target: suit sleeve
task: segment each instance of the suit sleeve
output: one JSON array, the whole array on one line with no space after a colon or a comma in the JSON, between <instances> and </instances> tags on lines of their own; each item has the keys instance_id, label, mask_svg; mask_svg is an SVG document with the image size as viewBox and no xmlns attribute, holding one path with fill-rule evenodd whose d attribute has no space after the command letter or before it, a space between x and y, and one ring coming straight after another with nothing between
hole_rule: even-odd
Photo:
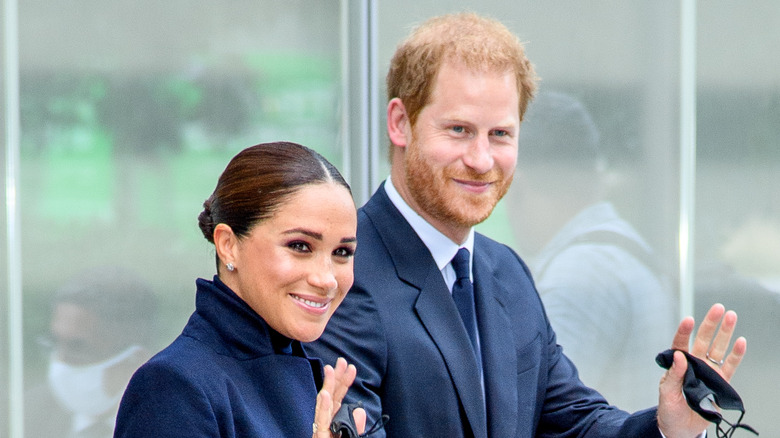
<instances>
[{"instance_id":1,"label":"suit sleeve","mask_svg":"<svg viewBox=\"0 0 780 438\"><path fill-rule=\"evenodd\" d=\"M543 323L539 328L545 338L542 355L544 367L540 382L541 386L540 413L536 436L562 438L574 437L593 438L643 437L652 438L661 438L657 425L655 408L630 414L611 405L595 390L583 384L573 363L563 352L557 341L556 334L551 326L538 294L535 294L533 303L528 302L525 309L516 309L514 314L519 315L536 306L542 315ZM530 272L527 267L518 256L514 254L530 283L529 288L535 290Z\"/></svg>"},{"instance_id":2,"label":"suit sleeve","mask_svg":"<svg viewBox=\"0 0 780 438\"><path fill-rule=\"evenodd\" d=\"M345 299L330 320L324 333L317 341L306 346L307 353L311 356L321 358L324 364L334 364L340 356L357 367L357 377L345 398L347 403L361 402L367 413L367 429L380 418L383 411L381 397L387 362L387 344L380 315L374 301L362 287L356 284L350 291ZM381 438L385 437L385 430L380 430L371 436Z\"/></svg>"}]
</instances>

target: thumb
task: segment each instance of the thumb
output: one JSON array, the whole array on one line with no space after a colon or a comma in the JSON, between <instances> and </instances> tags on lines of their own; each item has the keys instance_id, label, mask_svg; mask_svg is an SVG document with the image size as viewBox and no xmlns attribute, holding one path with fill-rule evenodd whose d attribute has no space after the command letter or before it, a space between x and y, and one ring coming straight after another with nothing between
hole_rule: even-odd
<instances>
[{"instance_id":1,"label":"thumb","mask_svg":"<svg viewBox=\"0 0 780 438\"><path fill-rule=\"evenodd\" d=\"M661 398L668 397L674 398L683 397L682 390L684 376L687 369L687 361L684 354L680 351L675 351L673 357L673 361L672 365L663 376L660 386L660 392Z\"/></svg>"},{"instance_id":2,"label":"thumb","mask_svg":"<svg viewBox=\"0 0 780 438\"><path fill-rule=\"evenodd\" d=\"M331 435L329 427L332 419L332 414L333 402L330 394L326 389L322 389L317 396L315 410L315 416L313 426L313 438L329 438Z\"/></svg>"},{"instance_id":3,"label":"thumb","mask_svg":"<svg viewBox=\"0 0 780 438\"><path fill-rule=\"evenodd\" d=\"M352 414L357 430L358 434L362 435L365 431L367 418L367 414L363 408L354 409Z\"/></svg>"}]
</instances>

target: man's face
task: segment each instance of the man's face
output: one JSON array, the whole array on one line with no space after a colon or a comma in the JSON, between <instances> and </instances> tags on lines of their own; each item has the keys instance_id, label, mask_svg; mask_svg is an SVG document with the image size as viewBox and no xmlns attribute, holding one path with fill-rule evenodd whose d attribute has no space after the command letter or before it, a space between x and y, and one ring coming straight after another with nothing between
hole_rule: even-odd
<instances>
[{"instance_id":1,"label":"man's face","mask_svg":"<svg viewBox=\"0 0 780 438\"><path fill-rule=\"evenodd\" d=\"M110 334L104 321L93 312L77 304L67 302L63 302L56 305L52 318L50 328L54 351L58 359L72 365L87 365L99 362L117 353L120 349L115 340Z\"/></svg>"},{"instance_id":2,"label":"man's face","mask_svg":"<svg viewBox=\"0 0 780 438\"><path fill-rule=\"evenodd\" d=\"M453 240L459 243L464 239L469 228L486 219L510 186L517 158L517 138L519 127L518 93L512 72L475 72L457 63L447 62L442 65L431 93L430 101L419 113L404 155L405 181L397 183L400 191L415 210L429 222Z\"/></svg>"}]
</instances>

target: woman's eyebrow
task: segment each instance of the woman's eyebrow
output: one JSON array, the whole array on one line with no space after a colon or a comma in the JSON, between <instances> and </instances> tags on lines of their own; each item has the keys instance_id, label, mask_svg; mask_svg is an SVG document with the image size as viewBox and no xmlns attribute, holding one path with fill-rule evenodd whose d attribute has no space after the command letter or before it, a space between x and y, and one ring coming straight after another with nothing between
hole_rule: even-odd
<instances>
[{"instance_id":1,"label":"woman's eyebrow","mask_svg":"<svg viewBox=\"0 0 780 438\"><path fill-rule=\"evenodd\" d=\"M322 233L319 233L305 229L301 228L293 228L282 233L285 234L303 234L317 240L321 240L324 238L323 237Z\"/></svg>"}]
</instances>

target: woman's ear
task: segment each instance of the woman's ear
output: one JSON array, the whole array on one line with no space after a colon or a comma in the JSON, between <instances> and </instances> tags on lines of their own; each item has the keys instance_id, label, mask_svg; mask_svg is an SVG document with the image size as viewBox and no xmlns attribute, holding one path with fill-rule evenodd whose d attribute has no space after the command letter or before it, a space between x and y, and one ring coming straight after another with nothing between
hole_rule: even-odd
<instances>
[{"instance_id":1,"label":"woman's ear","mask_svg":"<svg viewBox=\"0 0 780 438\"><path fill-rule=\"evenodd\" d=\"M237 249L238 240L231 227L223 223L220 223L215 227L213 236L215 247L219 260L226 265L231 264L236 265Z\"/></svg>"},{"instance_id":2,"label":"woman's ear","mask_svg":"<svg viewBox=\"0 0 780 438\"><path fill-rule=\"evenodd\" d=\"M388 104L387 109L387 129L389 138L393 145L400 147L404 147L408 144L411 133L411 128L408 116L404 105L400 98L392 98Z\"/></svg>"}]
</instances>

